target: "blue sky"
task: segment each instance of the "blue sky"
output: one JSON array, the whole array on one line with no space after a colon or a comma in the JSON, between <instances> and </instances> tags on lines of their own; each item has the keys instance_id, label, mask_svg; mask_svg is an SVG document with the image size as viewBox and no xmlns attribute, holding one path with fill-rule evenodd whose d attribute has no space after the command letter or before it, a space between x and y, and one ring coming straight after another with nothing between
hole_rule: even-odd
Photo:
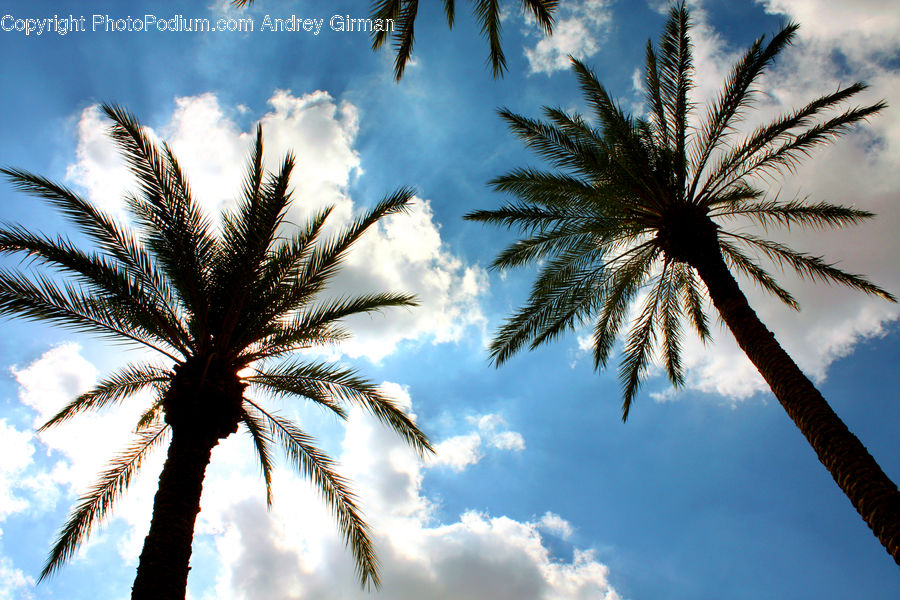
<instances>
[{"instance_id":1,"label":"blue sky","mask_svg":"<svg viewBox=\"0 0 900 600\"><path fill-rule=\"evenodd\" d=\"M660 2L565 1L554 38L545 39L512 2L504 3L504 45L510 70L501 81L490 78L486 46L466 2L457 7L458 24L448 31L438 2L421 3L413 61L400 85L392 81L390 52L372 53L366 34L330 30L331 15L367 16L368 2L260 0L246 12L200 2L70 3L2 3L0 163L60 179L115 214L130 180L108 142L95 105L112 101L126 106L178 153L200 201L213 213L234 200L255 123L262 122L270 161L292 148L297 153L294 218L332 202L338 223L402 185L416 186L418 203L409 215L392 218L359 245L334 289L388 289L418 293L422 307L351 322L357 338L327 355L358 368L409 407L440 452L424 464L360 413L341 425L296 401L283 405L341 461L377 534L385 586L376 593L360 592L330 516L305 481L279 472L274 510L269 514L246 435L228 438L213 454L195 539L190 599L374 598L509 599L886 599L900 596L900 573L724 330L710 347L687 344L688 385L673 394L662 376L650 377L624 425L615 371L595 373L580 331L496 369L489 367L485 344L507 314L525 299L532 271L497 273L486 267L512 235L461 221L464 213L503 202L485 183L514 167L540 164L507 130L495 113L501 105L535 118L543 105L586 111L564 57L572 52L589 63L625 108L642 110L635 79L648 37L655 40L664 21ZM137 407L127 407L34 437L34 427L104 373L139 353L42 325L3 320L0 352L0 598L122 598L130 589L162 457L150 462L117 510L70 564L48 581L35 585L44 557L74 500L127 438ZM859 102L900 103L900 10L872 0L692 2L698 103L714 95L739 50L791 18L802 23L799 39L763 81L764 95L746 127L861 78L872 85ZM899 308L850 292L785 277L804 309L793 313L742 282L756 310L892 478L900 481ZM768 185L776 193L851 204L879 213L877 219L847 232L798 232L791 241L899 293L900 107L892 106L786 178ZM253 18L254 33L91 32L93 14L119 18L148 14L159 18ZM54 234L68 227L46 207L0 184L0 218ZM17 19L37 19L84 15L88 31L27 36L14 28ZM325 19L320 33L259 31L265 16Z\"/></svg>"}]
</instances>

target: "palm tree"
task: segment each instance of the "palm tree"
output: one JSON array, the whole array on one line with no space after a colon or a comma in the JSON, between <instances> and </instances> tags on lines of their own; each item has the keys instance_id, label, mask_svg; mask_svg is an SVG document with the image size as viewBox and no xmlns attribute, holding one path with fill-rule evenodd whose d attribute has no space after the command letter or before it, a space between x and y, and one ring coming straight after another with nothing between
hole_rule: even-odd
<instances>
[{"instance_id":1,"label":"palm tree","mask_svg":"<svg viewBox=\"0 0 900 600\"><path fill-rule=\"evenodd\" d=\"M353 243L381 218L407 209L413 191L401 188L330 239L320 239L331 208L322 209L297 231L289 235L284 220L292 196L288 185L295 158L288 154L275 174L264 172L262 131L259 126L238 207L224 215L217 234L193 198L186 179L169 146L152 143L134 117L120 107L105 105L102 110L112 121L111 135L140 184L139 193L125 199L140 235L125 228L67 188L42 177L15 169L1 170L18 189L47 200L97 246L93 251L82 250L66 237L52 238L15 225L0 229L0 253L23 255L62 274L63 284L46 275L0 270L0 314L53 323L154 350L164 362L130 364L71 402L39 429L55 426L81 413L117 404L145 389L154 397L135 427L136 440L118 456L75 506L47 560L41 579L53 573L67 560L124 491L150 450L170 440L132 593L134 599L184 598L194 525L200 506L202 484L213 447L243 426L251 436L265 482L270 507L274 445L281 445L290 464L313 482L334 513L363 585L378 585L378 564L371 537L347 480L335 472L335 462L315 446L315 440L290 419L266 408L247 388L277 396L301 396L346 419L348 403L362 406L421 453L432 450L426 437L394 402L353 370L301 357L295 351L343 341L350 334L339 322L350 315L417 304L412 295L376 293L325 300L321 297Z\"/></svg>"},{"instance_id":2,"label":"palm tree","mask_svg":"<svg viewBox=\"0 0 900 600\"><path fill-rule=\"evenodd\" d=\"M418 10L418 0L375 0L372 11L372 19L390 20L394 25L393 29L372 30L373 50L380 49L389 38L393 38L396 55L394 69L394 74L397 81L401 79L407 64L411 57L414 40L414 28ZM507 68L506 59L501 46L501 18L500 3L496 0L473 0L475 15L481 27L482 34L488 39L490 49L489 59L494 77L501 77ZM553 14L558 4L558 0L521 0L523 9L531 12L539 25L548 35L552 33L554 22ZM443 0L444 10L448 25L451 29L455 22L455 0ZM232 5L239 7L252 5L255 0L232 0Z\"/></svg>"},{"instance_id":3,"label":"palm tree","mask_svg":"<svg viewBox=\"0 0 900 600\"><path fill-rule=\"evenodd\" d=\"M490 347L492 361L499 366L527 344L532 349L581 324L593 323L594 368L605 368L632 305L639 302L638 313L625 338L619 373L624 390L623 421L656 351L673 386L684 383L681 347L685 318L705 342L710 337L705 294L740 345L868 525L900 565L900 492L751 309L732 272L745 276L795 309L797 301L759 264L760 257L809 279L845 285L895 302L894 296L860 276L842 271L829 262L733 225L836 227L856 224L874 215L863 210L827 203L767 198L759 180L790 170L804 157L882 109L886 104L841 109L841 105L866 88L860 82L816 99L735 141L731 133L758 93L754 83L793 38L799 26L790 23L768 41L759 37L732 68L725 85L696 128L688 126L694 106L688 99L693 82L689 16L683 3L673 7L656 50L648 41L644 79L648 117L631 116L618 107L588 67L574 59L573 67L596 124L555 108L544 108L547 121L533 120L502 109L500 114L524 143L555 166L557 170L517 169L492 181L490 185L519 199L496 210L478 210L465 218L520 230L525 237L506 248L492 264L502 270L537 263L541 267L527 303L503 324Z\"/></svg>"}]
</instances>

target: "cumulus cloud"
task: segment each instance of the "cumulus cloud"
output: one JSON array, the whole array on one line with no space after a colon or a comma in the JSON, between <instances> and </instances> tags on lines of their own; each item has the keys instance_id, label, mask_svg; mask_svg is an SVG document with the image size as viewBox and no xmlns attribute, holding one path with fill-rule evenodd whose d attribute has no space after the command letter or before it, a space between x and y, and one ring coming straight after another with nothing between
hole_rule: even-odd
<instances>
[{"instance_id":1,"label":"cumulus cloud","mask_svg":"<svg viewBox=\"0 0 900 600\"><path fill-rule=\"evenodd\" d=\"M333 296L384 291L409 292L418 296L420 306L411 310L392 310L373 317L352 318L348 322L356 337L340 349L351 357L364 356L376 361L393 352L402 341L430 340L436 343L458 341L469 327L483 328L484 320L478 301L487 288L487 275L481 267L466 264L444 244L428 198L417 198L409 213L390 216L367 233L346 259L345 267L328 290ZM294 200L286 220L299 224L324 206L334 206L328 230L333 233L351 221L364 206L374 204L379 198L350 198L349 187L362 173L359 154L353 147L358 129L358 114L352 103L336 101L324 90L296 96L287 91L276 91L269 100L270 110L259 119L264 129L267 168L274 169L287 152L294 152L297 164L292 177ZM241 109L222 106L213 93L176 99L175 108L168 120L149 134L168 141L186 171L196 198L214 220L221 211L233 205L241 187L246 160L256 132L242 130L234 121ZM82 112L78 126L77 161L67 169L70 180L86 189L90 198L108 210L121 213L121 191L133 186L105 133L107 126L94 106ZM381 196L394 191L386 188Z\"/></svg>"},{"instance_id":2,"label":"cumulus cloud","mask_svg":"<svg viewBox=\"0 0 900 600\"><path fill-rule=\"evenodd\" d=\"M11 600L15 599L26 600L30 600L34 597L30 591L34 586L34 581L32 577L26 575L20 570L14 567L11 561L6 557L0 556L0 600Z\"/></svg>"},{"instance_id":3,"label":"cumulus cloud","mask_svg":"<svg viewBox=\"0 0 900 600\"><path fill-rule=\"evenodd\" d=\"M154 399L142 393L132 397L127 403L103 411L79 414L74 419L33 436L46 456L39 464L18 475L20 489L27 490L29 507L37 511L53 509L60 502L68 506L89 488L111 459L131 442L134 424ZM98 373L94 365L83 356L79 344L67 343L52 348L24 368L12 367L11 371L19 387L19 401L34 411L34 427L40 426L72 400L96 384ZM131 535L118 541L119 552L127 561L135 562L150 519L155 477L138 477L126 495L117 503L116 517L130 525ZM159 472L165 453L156 450L143 465L142 470L146 473ZM99 536L94 535L82 548L78 555L82 556L93 545L99 542Z\"/></svg>"},{"instance_id":4,"label":"cumulus cloud","mask_svg":"<svg viewBox=\"0 0 900 600\"><path fill-rule=\"evenodd\" d=\"M347 425L342 448L343 473L351 477L376 535L376 544L382 564L382 589L371 593L361 590L355 581L349 555L320 508L311 508L302 492L290 499L288 511L277 498L274 513L267 518L262 500L232 499L224 521L224 533L215 539L222 563L213 597L227 599L299 598L320 600L364 598L389 598L400 600L419 598L540 600L582 598L615 600L619 597L608 581L608 569L589 551L576 550L570 563L553 557L541 539L541 529L564 539L572 527L558 516L548 513L539 522L531 523L469 511L450 524L435 522L434 503L422 495L421 485L425 466L397 438L361 411L354 411ZM480 415L472 423L484 422L489 432L504 424L495 415ZM324 517L329 527L320 527Z\"/></svg>"},{"instance_id":5,"label":"cumulus cloud","mask_svg":"<svg viewBox=\"0 0 900 600\"><path fill-rule=\"evenodd\" d=\"M430 464L447 466L457 471L462 471L468 466L477 463L483 456L481 451L482 441L481 436L477 433L473 432L469 434L454 436L435 445L435 457L430 459Z\"/></svg>"},{"instance_id":6,"label":"cumulus cloud","mask_svg":"<svg viewBox=\"0 0 900 600\"><path fill-rule=\"evenodd\" d=\"M77 424L73 420L40 433L37 438L48 452L56 452L60 460L46 476L72 490L80 491L86 488L113 455L129 443L131 431L140 414L150 405L150 396L137 396L134 401L121 408L98 413L85 413L77 416ZM19 386L19 400L34 411L33 427L39 427L75 398L95 385L98 378L97 368L82 355L79 344L67 343L51 348L25 368L13 366L10 370Z\"/></svg>"},{"instance_id":7,"label":"cumulus cloud","mask_svg":"<svg viewBox=\"0 0 900 600\"><path fill-rule=\"evenodd\" d=\"M0 419L0 498L0 522L25 515L29 518L54 510L61 500L69 501L87 488L115 451L125 445L140 409L136 406L122 411L111 411L103 415L82 415L76 424L67 424L36 435L29 431L20 431L6 419ZM11 366L10 371L18 385L20 404L32 410L34 427L41 425L75 397L96 383L97 370L81 354L77 344L63 344L49 350L25 367ZM0 554L0 598L31 598L35 582L33 578L17 568L9 557ZM122 517L134 516L125 508ZM148 513L139 520L145 523L149 521ZM76 559L89 547L84 546Z\"/></svg>"},{"instance_id":8,"label":"cumulus cloud","mask_svg":"<svg viewBox=\"0 0 900 600\"><path fill-rule=\"evenodd\" d=\"M570 523L558 515L547 511L538 522L540 528L565 540L570 538L573 533L573 529Z\"/></svg>"},{"instance_id":9,"label":"cumulus cloud","mask_svg":"<svg viewBox=\"0 0 900 600\"><path fill-rule=\"evenodd\" d=\"M525 442L523 437L520 433L506 429L506 423L502 416L495 414L468 416L465 420L476 428L465 434L453 436L436 444L435 449L435 455L428 458L428 465L433 466L445 466L460 472L470 465L475 464L483 458L484 454L483 448L488 447L499 450L516 451L521 451L525 449Z\"/></svg>"},{"instance_id":10,"label":"cumulus cloud","mask_svg":"<svg viewBox=\"0 0 900 600\"><path fill-rule=\"evenodd\" d=\"M4 519L7 515L25 510L28 506L27 500L21 496L18 489L21 475L33 461L34 448L31 442L31 433L20 431L8 423L6 419L0 419L0 456L4 456L0 466L0 520Z\"/></svg>"},{"instance_id":11,"label":"cumulus cloud","mask_svg":"<svg viewBox=\"0 0 900 600\"><path fill-rule=\"evenodd\" d=\"M770 13L788 16L801 24L801 36L814 44L838 49L853 60L869 61L873 58L891 59L900 45L900 11L885 10L885 4L876 0L858 0L824 3L813 0L756 0Z\"/></svg>"},{"instance_id":12,"label":"cumulus cloud","mask_svg":"<svg viewBox=\"0 0 900 600\"><path fill-rule=\"evenodd\" d=\"M572 2L561 3L552 36L541 35L541 39L532 47L524 49L529 65L530 73L544 73L548 75L561 70L569 70L570 64L569 55L581 60L594 55L602 44L611 21L611 13L608 0L581 0Z\"/></svg>"}]
</instances>

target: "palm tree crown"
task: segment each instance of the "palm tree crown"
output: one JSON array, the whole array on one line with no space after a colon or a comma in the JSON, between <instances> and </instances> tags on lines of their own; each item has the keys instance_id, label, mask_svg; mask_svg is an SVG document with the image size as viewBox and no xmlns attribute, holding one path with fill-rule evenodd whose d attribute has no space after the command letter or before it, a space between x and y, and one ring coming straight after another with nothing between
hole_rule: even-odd
<instances>
[{"instance_id":1,"label":"palm tree crown","mask_svg":"<svg viewBox=\"0 0 900 600\"><path fill-rule=\"evenodd\" d=\"M431 448L425 436L398 406L350 368L303 358L296 350L340 342L350 334L339 322L349 315L417 304L410 294L376 293L325 300L321 297L353 243L383 216L406 210L413 192L400 188L335 236L323 240L322 229L332 209L322 209L297 231L289 234L284 220L291 198L289 181L295 158L286 156L275 173L264 171L262 132L259 127L240 199L235 209L224 215L217 233L193 199L186 179L168 144L155 145L131 114L108 104L102 110L114 122L110 132L141 187L125 200L140 235L127 229L65 187L18 169L2 169L17 188L49 201L97 246L93 251L81 250L65 237L52 238L15 225L0 229L0 253L25 255L63 276L63 284L46 275L0 270L0 314L50 322L150 348L166 362L130 364L71 402L40 429L55 426L82 412L120 403L141 390L152 390L154 399L136 425L136 441L117 457L77 504L47 559L41 578L53 573L70 556L126 488L150 448L171 439L132 597L184 597L193 526L210 449L243 425L251 436L271 502L272 446L281 445L290 463L313 482L336 516L341 533L351 549L362 584L378 584L377 561L368 529L346 480L334 471L335 464L298 425L245 394L247 388L272 395L305 397L344 419L348 403L364 407L421 453Z\"/></svg>"},{"instance_id":2,"label":"palm tree crown","mask_svg":"<svg viewBox=\"0 0 900 600\"><path fill-rule=\"evenodd\" d=\"M732 143L728 136L757 91L752 84L794 36L798 26L788 24L767 43L760 37L734 67L723 90L697 129L690 128L691 54L687 11L677 9L668 23L657 51L648 43L645 81L649 118L629 116L617 106L589 68L573 58L573 67L597 125L556 108L544 108L548 121L532 120L504 109L499 112L524 143L561 170L550 172L525 167L492 180L492 187L520 198L499 210L477 210L465 218L517 228L530 235L500 253L492 267L502 269L544 262L529 300L501 329L491 347L492 358L500 365L527 343L533 348L588 320L594 320L594 359L597 369L606 365L632 302L646 292L638 317L627 335L620 373L624 389L624 417L647 370L656 342L669 378L675 386L683 382L680 340L685 316L703 340L710 337L703 292L692 266L693 255L706 249L702 244L712 238L729 265L795 309L798 303L747 251L753 251L808 278L840 283L892 300L893 296L858 275L846 273L826 261L729 225L741 219L766 226L842 227L872 217L872 213L840 205L766 198L758 178L791 169L816 146L827 142L884 107L884 103L848 109L823 119L817 117L866 88L860 82L821 98L754 131L743 141Z\"/></svg>"},{"instance_id":3,"label":"palm tree crown","mask_svg":"<svg viewBox=\"0 0 900 600\"><path fill-rule=\"evenodd\" d=\"M492 267L503 269L537 263L541 267L527 303L503 324L489 348L497 366L527 345L532 349L576 327L593 322L593 363L598 370L606 365L635 302L637 315L625 337L619 372L624 391L623 420L655 354L660 357L670 381L677 386L683 383L682 342L685 319L705 342L710 336L706 304L708 298L787 410L837 479L848 454L836 436L815 434L810 419L846 433L865 464L881 475L877 498L863 511L888 517L882 540L900 563L900 499L897 490L751 310L730 272L745 276L795 309L798 303L761 264L759 258L796 271L802 277L844 285L894 301L894 296L861 276L843 271L821 258L751 232L746 225L825 228L852 225L874 216L864 210L829 203L771 198L760 187L763 180L793 169L798 161L885 107L883 102L861 107L841 107L866 87L859 82L819 98L752 131L742 139L733 139L736 126L758 93L758 78L795 36L798 26L790 23L768 40L760 36L733 67L722 90L695 127L689 126L696 106L688 100L693 83L689 15L683 3L673 7L657 48L648 42L644 75L647 117L625 114L587 66L573 58L573 66L594 121L554 108L545 108L546 121L532 119L504 110L499 111L514 132L557 170L521 168L494 179L491 186L518 198L499 209L475 211L465 218L517 229L526 235L499 254ZM836 442L827 449L815 445L824 438ZM866 480L869 474L846 466Z\"/></svg>"}]
</instances>

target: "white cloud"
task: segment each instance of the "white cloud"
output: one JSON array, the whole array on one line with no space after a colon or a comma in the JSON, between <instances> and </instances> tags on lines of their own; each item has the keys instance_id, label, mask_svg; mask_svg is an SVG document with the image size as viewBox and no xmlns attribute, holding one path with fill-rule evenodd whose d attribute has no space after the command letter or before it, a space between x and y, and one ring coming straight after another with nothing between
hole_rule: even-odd
<instances>
[{"instance_id":1,"label":"white cloud","mask_svg":"<svg viewBox=\"0 0 900 600\"><path fill-rule=\"evenodd\" d=\"M481 451L482 439L479 434L474 432L464 435L454 436L435 445L435 456L429 460L429 464L446 466L457 471L462 471L468 466L477 463L483 456Z\"/></svg>"},{"instance_id":2,"label":"white cloud","mask_svg":"<svg viewBox=\"0 0 900 600\"><path fill-rule=\"evenodd\" d=\"M459 472L463 470L470 465L478 463L484 456L483 448L487 446L498 450L521 451L525 449L525 442L523 437L520 433L505 429L506 423L502 416L495 414L488 414L465 417L467 421L477 429L465 434L453 436L435 445L435 455L427 458L429 466L445 466Z\"/></svg>"},{"instance_id":3,"label":"white cloud","mask_svg":"<svg viewBox=\"0 0 900 600\"><path fill-rule=\"evenodd\" d=\"M0 468L0 521L16 518L23 513L31 517L55 510L61 498L66 498L66 504L93 481L101 467L124 445L139 411L135 405L131 410L111 411L103 415L81 415L76 424L68 423L37 435L27 431L19 431L5 419L0 419L0 454L3 458ZM97 372L93 365L82 357L77 344L63 344L49 350L24 368L12 366L10 370L19 387L19 402L33 411L35 428L42 424L78 395L95 383ZM35 581L16 567L10 558L0 554L0 598L31 598ZM95 535L92 543L84 546L76 559L101 537ZM122 506L121 516L129 516L126 502ZM35 548L40 553L48 548ZM148 512L143 521L150 521Z\"/></svg>"},{"instance_id":4,"label":"white cloud","mask_svg":"<svg viewBox=\"0 0 900 600\"><path fill-rule=\"evenodd\" d=\"M443 242L428 199L417 198L409 213L390 216L367 233L347 258L344 269L327 291L331 295L391 291L417 294L421 306L409 310L395 309L380 315L351 318L348 322L356 337L341 347L351 357L365 356L376 361L393 352L402 341L430 340L435 343L458 341L469 327L483 328L484 321L478 300L488 287L486 272L478 266L464 264ZM267 167L275 170L288 150L297 157L292 179L294 200L286 220L299 224L323 206L334 205L328 230L334 232L360 212L360 205L348 196L349 184L362 174L359 155L353 146L358 129L357 109L349 102L337 102L326 92L318 91L296 97L287 91L276 91L269 100L271 110L259 119L263 127ZM225 207L231 206L240 190L246 162L255 133L241 131L233 119L242 109L223 107L213 93L177 99L171 118L150 135L167 140L181 163L197 199L213 218ZM119 211L121 191L131 185L105 135L107 125L99 118L96 106L83 111L78 126L77 162L68 168L69 179L86 189L90 198L108 210ZM379 198L360 198L371 206ZM384 189L379 197L395 190Z\"/></svg>"},{"instance_id":5,"label":"white cloud","mask_svg":"<svg viewBox=\"0 0 900 600\"><path fill-rule=\"evenodd\" d=\"M757 0L769 13L786 15L801 24L800 36L813 43L831 48L836 47L853 60L869 61L873 58L893 58L900 43L900 11L877 0L856 0L841 2L821 2L813 0Z\"/></svg>"},{"instance_id":6,"label":"white cloud","mask_svg":"<svg viewBox=\"0 0 900 600\"><path fill-rule=\"evenodd\" d=\"M111 457L129 443L131 431L141 412L149 406L149 396L136 396L127 405L97 413L91 412L80 414L77 418L39 433L37 438L49 453L56 452L64 459L57 462L52 470L44 474L55 482L69 486L70 490L81 491L89 485ZM97 369L81 355L80 345L69 343L53 347L25 368L12 367L11 371L19 386L19 397L22 403L35 411L34 426L39 427L76 397L97 383Z\"/></svg>"},{"instance_id":7,"label":"white cloud","mask_svg":"<svg viewBox=\"0 0 900 600\"><path fill-rule=\"evenodd\" d=\"M611 13L607 0L582 0L565 3L561 3L552 36L547 36L541 33L541 38L534 47L525 49L525 55L529 63L530 73L545 73L549 75L556 71L570 69L569 55L582 60L593 55L599 50L611 21Z\"/></svg>"},{"instance_id":8,"label":"white cloud","mask_svg":"<svg viewBox=\"0 0 900 600\"><path fill-rule=\"evenodd\" d=\"M0 522L8 515L25 510L28 506L28 501L17 493L21 475L33 461L34 448L31 442L31 433L18 431L14 426L9 425L6 419L0 419L0 456L4 457L0 465Z\"/></svg>"},{"instance_id":9,"label":"white cloud","mask_svg":"<svg viewBox=\"0 0 900 600\"><path fill-rule=\"evenodd\" d=\"M14 567L11 561L6 557L0 555L0 600L29 600L34 597L31 592L34 586L34 581L32 577L26 575L20 570Z\"/></svg>"},{"instance_id":10,"label":"white cloud","mask_svg":"<svg viewBox=\"0 0 900 600\"><path fill-rule=\"evenodd\" d=\"M451 524L434 522L434 504L420 493L424 466L400 441L367 415L355 410L347 425L341 459L343 473L352 479L369 521L376 533L376 545L382 564L382 589L374 592L361 591L354 578L350 558L321 509L308 510L306 496L276 499L275 512L267 518L261 499L246 501L231 497L223 534L215 538L222 564L213 598L249 600L268 598L299 598L321 600L380 598L404 600L416 598L542 600L580 598L618 599L608 580L608 570L589 553L576 550L573 562L555 560L543 544L539 528L564 538L569 530L564 520L549 513L538 523L526 523L476 512L466 512ZM483 415L472 421L486 423L487 430L503 424L492 415Z\"/></svg>"},{"instance_id":11,"label":"white cloud","mask_svg":"<svg viewBox=\"0 0 900 600\"><path fill-rule=\"evenodd\" d=\"M494 447L501 450L521 451L525 449L525 444L523 436L520 433L511 431L505 431L493 434L490 439L489 443Z\"/></svg>"},{"instance_id":12,"label":"white cloud","mask_svg":"<svg viewBox=\"0 0 900 600\"><path fill-rule=\"evenodd\" d=\"M525 444L523 436L520 433L512 431L506 429L506 422L500 414L487 414L467 417L467 421L477 426L479 433L484 437L487 444L495 448L503 450L521 451L525 449Z\"/></svg>"},{"instance_id":13,"label":"white cloud","mask_svg":"<svg viewBox=\"0 0 900 600\"><path fill-rule=\"evenodd\" d=\"M142 412L150 405L152 398L142 393L134 396L121 406L108 408L101 412L85 412L69 421L38 434L37 438L47 457L19 477L19 487L29 492L29 508L37 511L53 509L62 498L69 505L92 484L111 458L130 443L134 426ZM97 369L83 357L78 344L68 343L53 347L25 368L12 367L12 372L19 386L19 400L35 411L34 426L38 427L81 393L97 383ZM134 564L149 522L156 479L152 474L160 471L165 453L157 449L142 466L143 477L138 477L124 497L117 504L115 514L117 518L131 525L132 535L119 541L120 554ZM102 535L94 534L81 548L76 559L102 540Z\"/></svg>"},{"instance_id":14,"label":"white cloud","mask_svg":"<svg viewBox=\"0 0 900 600\"><path fill-rule=\"evenodd\" d=\"M540 528L553 534L565 540L570 538L574 531L570 523L558 515L547 511L541 518L538 523Z\"/></svg>"}]
</instances>

